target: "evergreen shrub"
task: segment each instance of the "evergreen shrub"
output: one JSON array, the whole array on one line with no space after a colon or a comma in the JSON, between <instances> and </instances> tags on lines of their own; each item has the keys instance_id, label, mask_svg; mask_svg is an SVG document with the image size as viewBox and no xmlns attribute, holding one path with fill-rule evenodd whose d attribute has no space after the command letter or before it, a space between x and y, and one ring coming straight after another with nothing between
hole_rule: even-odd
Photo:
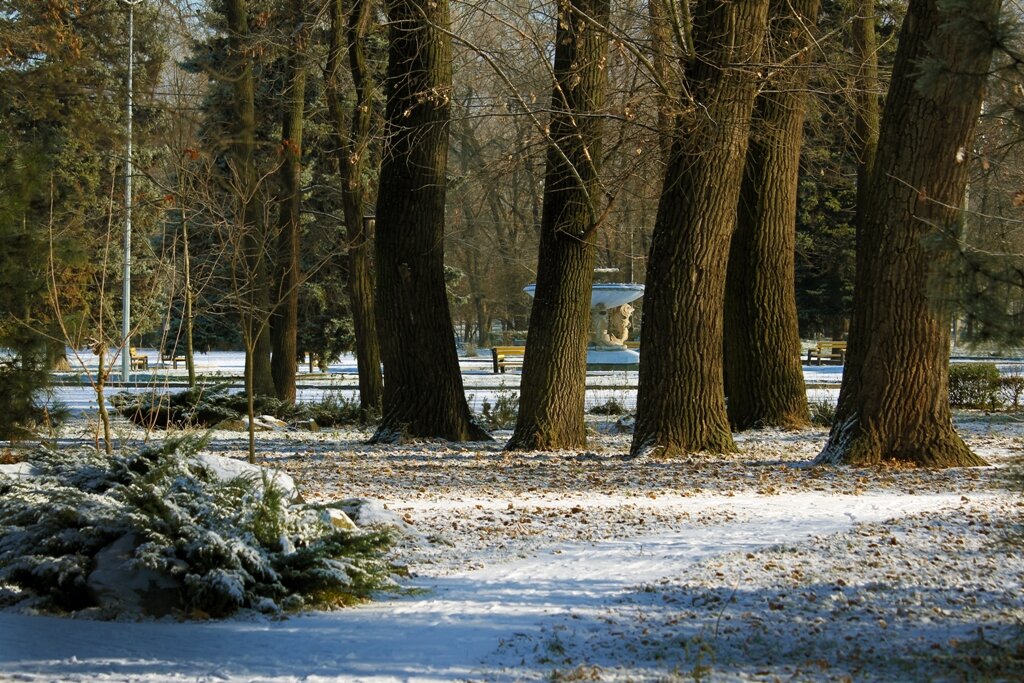
<instances>
[{"instance_id":1,"label":"evergreen shrub","mask_svg":"<svg viewBox=\"0 0 1024 683\"><path fill-rule=\"evenodd\" d=\"M502 391L496 397L493 406L489 400L485 399L482 404L480 416L480 420L487 429L505 429L514 427L518 418L519 404L519 393L510 391Z\"/></svg>"},{"instance_id":2,"label":"evergreen shrub","mask_svg":"<svg viewBox=\"0 0 1024 683\"><path fill-rule=\"evenodd\" d=\"M308 607L330 608L368 599L373 591L394 587L389 564L382 557L391 540L389 532L374 530L340 530L315 506L290 503L288 493L267 476L242 475L229 479L195 457L204 443L197 439L183 439L114 456L84 448L71 452L40 447L28 459L34 470L33 477L15 478L0 475L0 607L15 604L48 611L78 612L100 617L120 617L118 608L103 603L90 579L99 553L129 538L127 565L132 572L147 572L173 588L167 613L221 617L240 609L256 609L271 613Z\"/></svg>"},{"instance_id":3,"label":"evergreen shrub","mask_svg":"<svg viewBox=\"0 0 1024 683\"><path fill-rule=\"evenodd\" d=\"M616 416L623 415L627 412L625 407L614 397L609 399L604 403L595 405L590 408L588 412L595 415Z\"/></svg>"},{"instance_id":4,"label":"evergreen shrub","mask_svg":"<svg viewBox=\"0 0 1024 683\"><path fill-rule=\"evenodd\" d=\"M135 423L150 428L189 427L210 428L225 420L237 420L247 413L247 400L244 393L230 393L228 384L208 386L197 386L177 393L117 394L111 399L119 413ZM257 415L271 415L286 422L313 419L320 427L327 427L357 423L363 420L358 402L328 394L322 401L309 403L290 403L267 396L254 396L254 410Z\"/></svg>"},{"instance_id":5,"label":"evergreen shrub","mask_svg":"<svg viewBox=\"0 0 1024 683\"><path fill-rule=\"evenodd\" d=\"M995 363L985 362L974 363L954 363L949 366L949 397L951 406L962 408L995 408L999 403L1000 373Z\"/></svg>"},{"instance_id":6,"label":"evergreen shrub","mask_svg":"<svg viewBox=\"0 0 1024 683\"><path fill-rule=\"evenodd\" d=\"M13 441L33 437L40 429L52 431L66 419L68 414L67 408L62 403L45 400L49 384L49 372L41 363L29 357L14 356L0 359L0 439Z\"/></svg>"},{"instance_id":7,"label":"evergreen shrub","mask_svg":"<svg viewBox=\"0 0 1024 683\"><path fill-rule=\"evenodd\" d=\"M835 402L825 399L819 399L809 403L809 409L812 424L822 427L831 427L835 420L836 410L837 406Z\"/></svg>"}]
</instances>

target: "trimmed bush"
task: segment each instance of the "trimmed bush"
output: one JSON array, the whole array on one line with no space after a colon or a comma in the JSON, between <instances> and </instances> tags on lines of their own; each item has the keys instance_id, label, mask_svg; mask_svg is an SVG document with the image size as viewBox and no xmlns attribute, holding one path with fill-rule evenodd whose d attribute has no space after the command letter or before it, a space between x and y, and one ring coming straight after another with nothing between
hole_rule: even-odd
<instances>
[{"instance_id":1,"label":"trimmed bush","mask_svg":"<svg viewBox=\"0 0 1024 683\"><path fill-rule=\"evenodd\" d=\"M949 366L949 396L951 406L962 408L993 408L999 405L1000 373L995 363L977 362L979 363L954 363Z\"/></svg>"},{"instance_id":2,"label":"trimmed bush","mask_svg":"<svg viewBox=\"0 0 1024 683\"><path fill-rule=\"evenodd\" d=\"M1021 409L1021 399L1024 394L1024 376L1019 371L1006 375L1002 376L1000 380L1000 397L1011 409L1016 410Z\"/></svg>"},{"instance_id":3,"label":"trimmed bush","mask_svg":"<svg viewBox=\"0 0 1024 683\"><path fill-rule=\"evenodd\" d=\"M0 477L0 605L20 604L49 611L79 612L107 619L127 613L224 616L242 608L271 612L309 607L334 607L367 599L372 591L395 586L383 556L391 535L381 531L337 529L318 507L289 504L289 494L266 474L247 473L231 478L195 457L203 444L199 439L184 439L126 454L108 455L86 448L71 452L38 448L29 459L35 474L24 478ZM97 570L117 556L116 583L130 583L142 576L144 586L157 585L162 593L158 608L134 604L132 596L104 596Z\"/></svg>"}]
</instances>

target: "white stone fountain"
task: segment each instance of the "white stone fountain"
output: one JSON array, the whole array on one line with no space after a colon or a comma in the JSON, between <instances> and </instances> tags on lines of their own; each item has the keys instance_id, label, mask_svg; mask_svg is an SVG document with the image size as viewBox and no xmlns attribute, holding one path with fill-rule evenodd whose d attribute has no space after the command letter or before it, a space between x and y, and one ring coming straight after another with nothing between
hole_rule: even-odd
<instances>
[{"instance_id":1,"label":"white stone fountain","mask_svg":"<svg viewBox=\"0 0 1024 683\"><path fill-rule=\"evenodd\" d=\"M596 283L592 285L591 302L591 332L587 357L588 369L607 370L620 370L637 369L639 362L639 352L626 346L631 325L631 319L634 309L630 304L643 295L645 285L629 283ZM535 284L524 286L524 291L532 297L535 293Z\"/></svg>"}]
</instances>

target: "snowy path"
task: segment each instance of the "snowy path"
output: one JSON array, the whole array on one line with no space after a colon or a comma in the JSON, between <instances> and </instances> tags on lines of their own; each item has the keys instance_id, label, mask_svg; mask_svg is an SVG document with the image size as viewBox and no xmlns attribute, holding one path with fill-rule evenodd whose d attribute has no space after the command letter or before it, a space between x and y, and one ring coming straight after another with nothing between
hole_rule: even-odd
<instances>
[{"instance_id":1,"label":"snowy path","mask_svg":"<svg viewBox=\"0 0 1024 683\"><path fill-rule=\"evenodd\" d=\"M630 587L676 575L695 563L730 551L754 550L781 543L796 543L849 528L854 522L875 522L911 513L956 505L960 494L844 496L818 493L798 493L773 496L698 496L661 499L659 505L680 507L697 512L724 507L736 513L735 521L656 530L649 537L549 548L538 555L445 576L421 576L413 584L426 592L345 611L308 615L275 622L262 620L191 623L156 622L116 623L0 614L0 681L278 681L405 681L512 680L538 677L540 673L521 668L521 655L501 647L511 639L538 634L570 619L581 634L599 627L600 618Z\"/></svg>"}]
</instances>

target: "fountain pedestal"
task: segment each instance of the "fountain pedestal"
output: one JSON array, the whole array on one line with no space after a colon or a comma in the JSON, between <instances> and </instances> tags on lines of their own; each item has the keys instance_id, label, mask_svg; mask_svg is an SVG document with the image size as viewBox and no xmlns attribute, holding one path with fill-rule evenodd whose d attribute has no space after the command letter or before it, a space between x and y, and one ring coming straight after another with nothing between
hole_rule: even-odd
<instances>
[{"instance_id":1,"label":"fountain pedestal","mask_svg":"<svg viewBox=\"0 0 1024 683\"><path fill-rule=\"evenodd\" d=\"M632 314L635 309L630 304L643 295L644 286L639 284L623 283L601 283L592 285L591 304L591 332L587 355L587 368L594 370L636 370L639 365L639 353L625 345L629 335ZM532 297L535 293L535 285L525 286L524 291Z\"/></svg>"}]
</instances>

